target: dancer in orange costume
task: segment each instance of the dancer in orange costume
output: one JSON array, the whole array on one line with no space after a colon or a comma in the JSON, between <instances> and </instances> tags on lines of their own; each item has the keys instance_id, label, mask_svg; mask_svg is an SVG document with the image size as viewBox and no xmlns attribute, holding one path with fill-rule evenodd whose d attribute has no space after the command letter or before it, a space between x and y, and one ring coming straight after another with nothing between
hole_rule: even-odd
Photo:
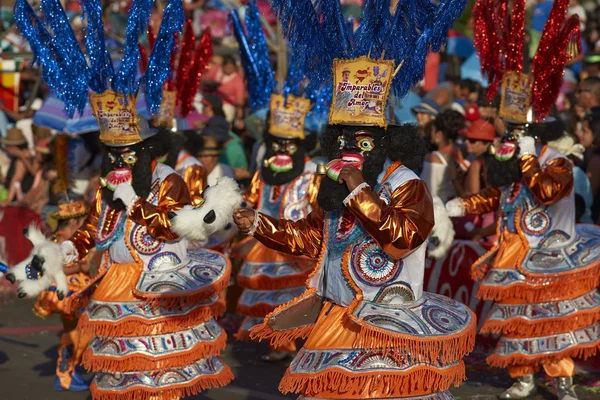
<instances>
[{"instance_id":1,"label":"dancer in orange costume","mask_svg":"<svg viewBox=\"0 0 600 400\"><path fill-rule=\"evenodd\" d=\"M58 350L58 357L56 370L55 389L59 391L63 390L76 391L88 390L89 385L75 369L81 362L81 357L90 340L89 335L81 332L76 327L81 309L67 311L64 300L59 300L54 286L40 294L34 306L33 311L42 318L46 318L53 313L59 313L63 324L63 329ZM66 196L60 201L58 211L53 215L58 221L58 226L53 235L53 240L59 244L71 237L82 223L88 211L84 200L73 200L71 196ZM87 286L90 280L89 273L92 252L83 262L75 264L66 270L69 290L72 294Z\"/></svg>"}]
</instances>

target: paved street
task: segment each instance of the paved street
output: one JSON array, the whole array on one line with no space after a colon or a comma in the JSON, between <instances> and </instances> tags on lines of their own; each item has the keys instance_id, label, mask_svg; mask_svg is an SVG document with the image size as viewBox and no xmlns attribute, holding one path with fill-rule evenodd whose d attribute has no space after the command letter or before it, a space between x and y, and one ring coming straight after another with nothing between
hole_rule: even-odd
<instances>
[{"instance_id":1,"label":"paved street","mask_svg":"<svg viewBox=\"0 0 600 400\"><path fill-rule=\"evenodd\" d=\"M33 302L9 298L0 301L0 400L83 400L89 398L89 393L75 393L55 392L53 388L54 374L58 337L61 328L59 319L55 317L45 320L38 319L30 311ZM225 360L233 369L236 379L227 387L206 392L192 399L237 400L264 400L293 399L297 396L282 396L277 390L278 382L285 370L286 364L268 364L260 361L260 356L266 349L266 345L250 343L232 343L228 347L224 355ZM493 399L505 387L509 385L509 378L503 371L486 369L483 362L484 355L480 354L469 358L468 376L469 382L452 391L458 399ZM600 399L600 392L588 387L600 378L600 374L579 374L577 390L582 400ZM536 399L555 399L550 388L542 388ZM546 386L543 377L539 376L540 386Z\"/></svg>"}]
</instances>

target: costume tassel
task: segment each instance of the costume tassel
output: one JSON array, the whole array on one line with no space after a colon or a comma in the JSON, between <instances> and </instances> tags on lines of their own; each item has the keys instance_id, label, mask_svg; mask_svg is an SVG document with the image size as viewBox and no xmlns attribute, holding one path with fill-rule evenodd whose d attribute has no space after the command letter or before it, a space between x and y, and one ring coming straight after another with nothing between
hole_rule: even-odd
<instances>
[{"instance_id":1,"label":"costume tassel","mask_svg":"<svg viewBox=\"0 0 600 400\"><path fill-rule=\"evenodd\" d=\"M553 5L548 20L545 25L535 57L532 64L533 76L533 113L536 120L542 119L548 115L558 96L563 80L564 67L570 58L569 43L575 42L579 51L580 27L579 18L575 15L565 21L569 4L569 0L556 0Z\"/></svg>"},{"instance_id":2,"label":"costume tassel","mask_svg":"<svg viewBox=\"0 0 600 400\"><path fill-rule=\"evenodd\" d=\"M187 80L187 84L183 86L179 96L179 100L181 104L180 112L183 117L188 115L192 108L192 102L197 92L200 85L202 74L207 70L209 63L213 56L213 50L211 33L208 27L201 37L198 46L195 51L189 70Z\"/></svg>"},{"instance_id":3,"label":"costume tassel","mask_svg":"<svg viewBox=\"0 0 600 400\"><path fill-rule=\"evenodd\" d=\"M191 19L187 19L185 25L181 47L181 52L179 58L175 80L175 88L179 94L184 86L191 84L188 80L188 75L191 65L196 39L193 29L193 23Z\"/></svg>"},{"instance_id":4,"label":"costume tassel","mask_svg":"<svg viewBox=\"0 0 600 400\"><path fill-rule=\"evenodd\" d=\"M52 37L46 28L44 23L37 15L27 0L16 0L14 10L14 20L24 38L28 40L37 61L42 65L44 80L60 100L65 103L65 113L71 118L76 110L82 112L87 103L89 78L90 74L87 64L79 47L71 49L66 46L64 37ZM66 29L71 29L67 23L67 27L62 30L63 35Z\"/></svg>"},{"instance_id":5,"label":"costume tassel","mask_svg":"<svg viewBox=\"0 0 600 400\"><path fill-rule=\"evenodd\" d=\"M175 39L175 32L181 32L183 27L184 19L183 5L181 0L171 0L164 10L163 17L158 35L148 62L148 69L144 75L144 79L146 87L146 102L150 113L155 114L158 112L162 98L162 87L165 82L171 73L171 57L173 50Z\"/></svg>"},{"instance_id":6,"label":"costume tassel","mask_svg":"<svg viewBox=\"0 0 600 400\"><path fill-rule=\"evenodd\" d=\"M105 46L104 27L102 19L102 6L99 0L82 0L82 10L87 22L87 27L85 35L85 41L87 54L90 61L91 79L89 84L92 90L98 93L106 91L111 78L114 76L114 70L111 58L109 53Z\"/></svg>"},{"instance_id":7,"label":"costume tassel","mask_svg":"<svg viewBox=\"0 0 600 400\"><path fill-rule=\"evenodd\" d=\"M137 95L139 88L136 78L140 54L138 43L140 35L147 30L151 10L153 2L152 0L133 0L132 6L129 13L126 31L126 36L124 54L121 64L116 74L112 80L112 89L120 93L127 95ZM157 101L160 105L160 96ZM148 103L149 107L152 104ZM156 110L157 106L153 108Z\"/></svg>"}]
</instances>

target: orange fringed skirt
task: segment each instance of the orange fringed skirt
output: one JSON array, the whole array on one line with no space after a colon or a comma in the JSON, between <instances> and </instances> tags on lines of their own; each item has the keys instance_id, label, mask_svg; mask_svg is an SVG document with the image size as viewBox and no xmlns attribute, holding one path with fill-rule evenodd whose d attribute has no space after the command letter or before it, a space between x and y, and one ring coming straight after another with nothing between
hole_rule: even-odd
<instances>
[{"instance_id":1,"label":"orange fringed skirt","mask_svg":"<svg viewBox=\"0 0 600 400\"><path fill-rule=\"evenodd\" d=\"M53 313L60 313L64 319L73 320L78 318L79 314L79 309L75 310L70 310L66 305L65 300L59 300L57 295L55 286L51 286L48 290L43 291L38 297L33 307L33 311L42 318L46 318ZM78 273L67 275L67 279L69 290L68 296L85 288L90 283L91 279L85 272L79 272Z\"/></svg>"},{"instance_id":2,"label":"orange fringed skirt","mask_svg":"<svg viewBox=\"0 0 600 400\"><path fill-rule=\"evenodd\" d=\"M95 400L170 400L194 394L208 388L223 386L234 378L230 370L217 356L225 347L226 334L212 318L215 312L222 309L222 302L217 293L208 300L185 305L169 306L152 305L134 295L134 289L142 268L136 263L118 264L114 263L110 268L94 292L85 313L81 317L78 328L95 334L83 356L83 365L97 372L90 389Z\"/></svg>"},{"instance_id":3,"label":"orange fringed skirt","mask_svg":"<svg viewBox=\"0 0 600 400\"><path fill-rule=\"evenodd\" d=\"M360 327L352 322L347 315L347 308L326 302L305 344L291 364L281 382L279 388L284 393L294 392L309 397L335 399L364 399L401 398L439 393L442 397L451 385L457 385L465 379L465 366L461 360L446 364L418 363L415 357L396 351L383 352L379 349L363 349L353 347L360 335Z\"/></svg>"},{"instance_id":4,"label":"orange fringed skirt","mask_svg":"<svg viewBox=\"0 0 600 400\"><path fill-rule=\"evenodd\" d=\"M249 330L256 324L261 323L263 318L279 306L301 295L305 290L305 283L308 276L315 266L315 261L304 257L296 257L284 254L268 248L260 242L256 242L246 257L236 281L244 290L238 302L237 312L247 317L236 335L237 339L247 339Z\"/></svg>"}]
</instances>

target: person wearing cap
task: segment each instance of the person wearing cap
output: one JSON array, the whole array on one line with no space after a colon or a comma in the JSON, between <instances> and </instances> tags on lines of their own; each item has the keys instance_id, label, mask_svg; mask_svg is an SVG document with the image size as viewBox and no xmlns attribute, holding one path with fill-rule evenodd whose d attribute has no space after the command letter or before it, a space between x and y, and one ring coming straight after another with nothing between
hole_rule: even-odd
<instances>
[{"instance_id":1,"label":"person wearing cap","mask_svg":"<svg viewBox=\"0 0 600 400\"><path fill-rule=\"evenodd\" d=\"M229 166L234 172L236 180L242 180L250 178L251 176L248 170L248 164L246 155L243 144L239 136L238 136L230 130L230 125L225 119L222 107L222 102L217 96L211 95L206 95L203 100L204 112L209 118L202 130L203 135L210 136L216 139L217 143L221 146L223 150L220 158L220 162Z\"/></svg>"},{"instance_id":2,"label":"person wearing cap","mask_svg":"<svg viewBox=\"0 0 600 400\"><path fill-rule=\"evenodd\" d=\"M215 185L220 177L224 176L234 178L233 170L227 165L219 162L219 158L222 152L222 148L214 137L199 134L194 131L185 131L184 134L186 139L183 145L184 150L189 154L193 155L205 168L207 176L206 184L209 186Z\"/></svg>"},{"instance_id":3,"label":"person wearing cap","mask_svg":"<svg viewBox=\"0 0 600 400\"><path fill-rule=\"evenodd\" d=\"M475 194L487 187L487 162L489 157L488 150L496 138L496 133L492 123L482 119L478 119L460 134L465 140L466 151L469 156L473 157L463 180L462 190L458 195L463 196ZM494 213L488 213L481 216L474 217L472 221L474 228L468 231L466 237L472 240L476 240L484 238L489 241L493 240L496 226Z\"/></svg>"},{"instance_id":4,"label":"person wearing cap","mask_svg":"<svg viewBox=\"0 0 600 400\"><path fill-rule=\"evenodd\" d=\"M435 119L440 112L441 108L437 102L432 99L428 98L423 98L419 104L411 109L417 120L417 124L421 127L423 127L429 122Z\"/></svg>"}]
</instances>

